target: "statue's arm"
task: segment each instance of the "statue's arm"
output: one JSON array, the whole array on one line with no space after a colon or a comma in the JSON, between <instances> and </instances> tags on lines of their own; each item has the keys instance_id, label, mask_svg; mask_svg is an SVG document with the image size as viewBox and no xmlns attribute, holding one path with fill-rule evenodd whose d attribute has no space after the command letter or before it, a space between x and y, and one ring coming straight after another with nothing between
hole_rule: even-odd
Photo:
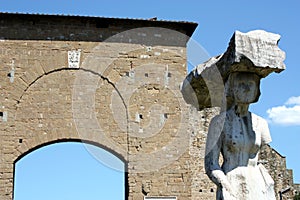
<instances>
[{"instance_id":1,"label":"statue's arm","mask_svg":"<svg viewBox=\"0 0 300 200\"><path fill-rule=\"evenodd\" d=\"M262 132L261 138L262 140L262 145L264 145L269 144L272 140L270 132L267 121L266 120L262 118L262 122L261 122L263 127Z\"/></svg>"},{"instance_id":2,"label":"statue's arm","mask_svg":"<svg viewBox=\"0 0 300 200\"><path fill-rule=\"evenodd\" d=\"M217 117L213 118L210 124L206 142L205 163L205 169L206 173L208 176L217 186L227 188L229 189L230 187L229 183L225 174L219 164L219 158L221 151L222 139L222 135L223 123L221 123L217 116Z\"/></svg>"},{"instance_id":3,"label":"statue's arm","mask_svg":"<svg viewBox=\"0 0 300 200\"><path fill-rule=\"evenodd\" d=\"M272 140L268 125L267 121L263 118L259 116L252 113L252 118L253 128L255 132L259 132L261 136L261 145L265 145L270 143Z\"/></svg>"}]
</instances>

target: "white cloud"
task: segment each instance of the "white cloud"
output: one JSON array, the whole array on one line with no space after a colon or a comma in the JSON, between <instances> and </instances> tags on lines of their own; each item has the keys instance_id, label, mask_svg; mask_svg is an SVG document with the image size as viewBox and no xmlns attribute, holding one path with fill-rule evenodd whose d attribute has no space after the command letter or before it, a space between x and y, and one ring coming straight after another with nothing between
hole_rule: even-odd
<instances>
[{"instance_id":1,"label":"white cloud","mask_svg":"<svg viewBox=\"0 0 300 200\"><path fill-rule=\"evenodd\" d=\"M267 110L268 116L271 122L276 124L283 125L300 125L300 96L296 97L292 97L288 99L284 105L272 108Z\"/></svg>"},{"instance_id":2,"label":"white cloud","mask_svg":"<svg viewBox=\"0 0 300 200\"><path fill-rule=\"evenodd\" d=\"M290 97L285 104L286 105L300 105L300 96L296 97Z\"/></svg>"}]
</instances>

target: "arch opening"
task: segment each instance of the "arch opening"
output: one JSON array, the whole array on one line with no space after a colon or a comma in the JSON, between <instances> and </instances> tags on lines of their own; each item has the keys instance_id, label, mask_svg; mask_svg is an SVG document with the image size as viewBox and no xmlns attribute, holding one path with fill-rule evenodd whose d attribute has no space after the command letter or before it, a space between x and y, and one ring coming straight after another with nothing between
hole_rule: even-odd
<instances>
[{"instance_id":1,"label":"arch opening","mask_svg":"<svg viewBox=\"0 0 300 200\"><path fill-rule=\"evenodd\" d=\"M14 200L24 200L28 199L35 200L43 199L46 200L50 199L63 200L70 199L74 200L95 199L105 199L109 200L122 199L126 200L128 195L127 189L128 187L127 165L124 159L120 158L120 156L110 152L101 146L96 144L86 142L82 143L78 141L57 141L52 143L39 146L30 151L23 154L15 161L14 168ZM90 154L85 145L86 145L95 152L105 155L105 157L110 159L115 163L123 167L124 171L117 171L107 166Z\"/></svg>"}]
</instances>

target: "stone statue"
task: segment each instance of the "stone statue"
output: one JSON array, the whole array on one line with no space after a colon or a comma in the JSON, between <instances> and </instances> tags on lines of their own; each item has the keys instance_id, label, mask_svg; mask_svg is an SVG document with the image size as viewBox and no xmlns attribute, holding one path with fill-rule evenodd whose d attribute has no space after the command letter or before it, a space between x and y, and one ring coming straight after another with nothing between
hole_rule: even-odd
<instances>
[{"instance_id":1,"label":"stone statue","mask_svg":"<svg viewBox=\"0 0 300 200\"><path fill-rule=\"evenodd\" d=\"M205 166L206 173L211 180L218 186L217 195L217 200L275 200L274 183L267 171L261 164L258 164L258 155L261 146L270 143L271 139L267 123L264 119L253 114L248 111L249 105L257 101L260 95L260 79L265 77L272 72L280 72L286 68L283 62L285 58L285 53L278 48L279 35L259 30L246 33L242 33L237 30L234 34L225 53L219 56L215 57L200 65L190 73L184 81L181 89L183 96L187 103L192 104L200 110L205 108L214 107L221 107L221 112L211 120L209 127L206 143Z\"/></svg>"},{"instance_id":2,"label":"stone statue","mask_svg":"<svg viewBox=\"0 0 300 200\"><path fill-rule=\"evenodd\" d=\"M269 130L266 121L248 111L249 104L257 101L259 94L259 87L260 77L254 73L236 72L230 74L225 86L227 101L227 109L217 116L213 118L210 124L207 137L206 148L205 166L206 172L210 179L218 186L217 197L218 200L252 200L256 199L263 200L275 200L274 183L272 179L265 169L261 164L257 165L259 149L261 145L268 144L271 140ZM223 158L223 163L221 167L219 164L219 159L220 153Z\"/></svg>"}]
</instances>

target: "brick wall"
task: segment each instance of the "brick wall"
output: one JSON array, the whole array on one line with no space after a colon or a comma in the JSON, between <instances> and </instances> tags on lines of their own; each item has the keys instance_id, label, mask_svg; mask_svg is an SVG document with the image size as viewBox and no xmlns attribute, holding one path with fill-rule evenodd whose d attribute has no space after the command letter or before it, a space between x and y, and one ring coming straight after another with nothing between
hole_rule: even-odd
<instances>
[{"instance_id":1,"label":"brick wall","mask_svg":"<svg viewBox=\"0 0 300 200\"><path fill-rule=\"evenodd\" d=\"M294 192L294 188L293 175L292 170L286 168L286 158L280 154L274 149L272 148L268 145L267 145L262 148L262 149L259 156L260 163L261 163L266 167L273 179L275 183L275 191L277 199L281 198L280 197L280 192L285 190L289 190L283 194L282 195L282 199L293 199Z\"/></svg>"}]
</instances>

